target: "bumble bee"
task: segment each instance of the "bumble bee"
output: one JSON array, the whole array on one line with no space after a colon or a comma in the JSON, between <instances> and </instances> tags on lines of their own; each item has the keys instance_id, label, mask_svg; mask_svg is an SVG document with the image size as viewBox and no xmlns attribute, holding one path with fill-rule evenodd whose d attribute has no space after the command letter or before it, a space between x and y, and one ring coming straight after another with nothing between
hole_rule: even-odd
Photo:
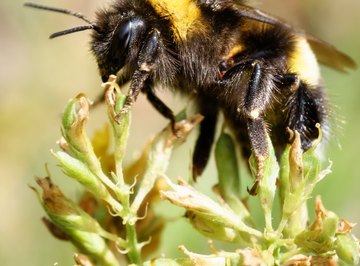
<instances>
[{"instance_id":1,"label":"bumble bee","mask_svg":"<svg viewBox=\"0 0 360 266\"><path fill-rule=\"evenodd\" d=\"M208 161L214 139L218 116L221 111L232 128L245 158L253 152L259 163L267 157L269 150L267 136L271 138L277 155L280 155L289 140L286 128L299 132L303 150L308 150L319 134L316 124L326 125L328 116L326 97L320 74L318 62L340 71L357 67L352 59L335 48L274 17L235 0L116 0L106 9L99 11L94 22L80 14L63 9L54 8L28 3L27 6L69 14L86 21L89 25L77 27L52 34L51 38L83 30L92 30L91 41L91 49L97 61L102 80L106 82L110 74L117 74L120 85L130 81L129 91L123 112L128 111L140 92L144 93L153 106L174 125L175 119L172 110L156 96L155 88L159 85L170 88L193 98L200 113L204 116L193 154L193 177L195 178L202 173Z\"/></svg>"}]
</instances>

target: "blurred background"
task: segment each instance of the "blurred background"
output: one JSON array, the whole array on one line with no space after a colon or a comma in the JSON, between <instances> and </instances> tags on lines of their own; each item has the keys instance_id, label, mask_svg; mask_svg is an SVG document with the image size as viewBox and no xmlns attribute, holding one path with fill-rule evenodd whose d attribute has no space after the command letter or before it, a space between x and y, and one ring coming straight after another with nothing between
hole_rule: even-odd
<instances>
[{"instance_id":1,"label":"blurred background","mask_svg":"<svg viewBox=\"0 0 360 266\"><path fill-rule=\"evenodd\" d=\"M96 64L89 50L89 32L78 33L50 41L48 37L51 33L78 25L83 25L82 21L69 16L24 8L21 0L6 0L0 2L0 171L1 178L0 193L0 208L2 215L0 222L0 265L72 265L73 246L56 240L47 231L40 220L44 213L28 185L34 185L34 175L45 176L44 164L48 163L54 179L66 192L71 198L78 198L82 190L59 172L49 150L56 147L56 141L60 135L60 121L61 113L68 99L83 91L93 99L102 92ZM319 184L315 194L321 194L326 207L352 222L360 222L359 194L360 188L360 117L360 71L356 70L344 75L323 67L323 74L331 100L337 107L335 112L337 117L346 121L336 133L332 135L325 158L333 161L333 173ZM360 0L297 0L289 1L275 0L267 1L255 0L255 5L305 28L310 33L334 45L351 56L360 65ZM130 142L127 155L128 163L136 156L147 139L165 126L167 121L157 114L141 96L134 107ZM159 251L169 256L179 256L176 246L183 243L190 249L200 252L210 252L205 240L192 230L191 226L175 219L167 228ZM104 0L78 1L42 0L41 3L79 11L93 18L96 9L107 6L108 2ZM190 141L175 152L168 176L175 178L181 176L188 178L189 155L192 145L193 137ZM214 166L210 165L198 184L208 192L215 181ZM177 112L187 105L177 97L164 92L160 96ZM90 119L90 132L97 128L101 128L105 122L101 115L104 107L98 107ZM360 225L354 231L360 237ZM174 214L175 217L181 215L181 211Z\"/></svg>"}]
</instances>

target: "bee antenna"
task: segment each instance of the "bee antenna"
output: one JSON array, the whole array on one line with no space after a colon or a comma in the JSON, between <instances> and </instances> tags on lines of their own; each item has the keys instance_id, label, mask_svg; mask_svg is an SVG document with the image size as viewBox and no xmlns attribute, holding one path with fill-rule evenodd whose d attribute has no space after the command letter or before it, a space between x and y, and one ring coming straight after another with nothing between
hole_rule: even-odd
<instances>
[{"instance_id":1,"label":"bee antenna","mask_svg":"<svg viewBox=\"0 0 360 266\"><path fill-rule=\"evenodd\" d=\"M69 34L86 30L90 29L94 29L94 26L92 25L86 25L84 26L80 26L68 29L51 34L49 38L51 39L65 35Z\"/></svg>"},{"instance_id":2,"label":"bee antenna","mask_svg":"<svg viewBox=\"0 0 360 266\"><path fill-rule=\"evenodd\" d=\"M66 9L61 8L57 8L43 5L29 2L25 2L24 5L24 6L38 9L43 10L61 13L73 16L83 20L92 26L92 29L97 30L97 28L94 22L93 22L83 14ZM89 28L77 27L73 29L66 30L63 32L70 31L69 33L70 33L84 30ZM64 35L65 34L69 34L67 33L62 34Z\"/></svg>"}]
</instances>

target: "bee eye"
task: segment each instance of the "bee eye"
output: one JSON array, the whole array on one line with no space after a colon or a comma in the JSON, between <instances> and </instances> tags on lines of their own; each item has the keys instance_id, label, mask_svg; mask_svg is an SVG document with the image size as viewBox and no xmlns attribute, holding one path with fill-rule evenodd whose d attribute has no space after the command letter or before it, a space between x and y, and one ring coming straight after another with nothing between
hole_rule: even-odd
<instances>
[{"instance_id":1,"label":"bee eye","mask_svg":"<svg viewBox=\"0 0 360 266\"><path fill-rule=\"evenodd\" d=\"M136 38L142 30L144 28L144 24L142 20L136 18L132 18L121 24L115 32L113 38L111 49L112 56L116 59L122 62L122 64L125 59L125 55L133 39L137 39Z\"/></svg>"},{"instance_id":2,"label":"bee eye","mask_svg":"<svg viewBox=\"0 0 360 266\"><path fill-rule=\"evenodd\" d=\"M123 48L124 51L129 45L132 32L132 28L133 24L131 20L129 20L118 29L117 36L114 36L114 38L118 38L118 41L121 47L117 47L120 48L118 49Z\"/></svg>"}]
</instances>

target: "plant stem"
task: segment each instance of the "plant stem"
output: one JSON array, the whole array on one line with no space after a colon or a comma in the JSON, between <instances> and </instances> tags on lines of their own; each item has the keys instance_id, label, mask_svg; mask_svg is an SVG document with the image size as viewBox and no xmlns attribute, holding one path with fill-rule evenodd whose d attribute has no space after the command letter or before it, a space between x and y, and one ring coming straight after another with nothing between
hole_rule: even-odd
<instances>
[{"instance_id":1,"label":"plant stem","mask_svg":"<svg viewBox=\"0 0 360 266\"><path fill-rule=\"evenodd\" d=\"M126 228L127 238L128 248L129 250L128 257L131 263L138 265L140 265L142 264L141 253L140 247L137 240L137 235L135 225L129 224L131 223L126 223Z\"/></svg>"}]
</instances>

